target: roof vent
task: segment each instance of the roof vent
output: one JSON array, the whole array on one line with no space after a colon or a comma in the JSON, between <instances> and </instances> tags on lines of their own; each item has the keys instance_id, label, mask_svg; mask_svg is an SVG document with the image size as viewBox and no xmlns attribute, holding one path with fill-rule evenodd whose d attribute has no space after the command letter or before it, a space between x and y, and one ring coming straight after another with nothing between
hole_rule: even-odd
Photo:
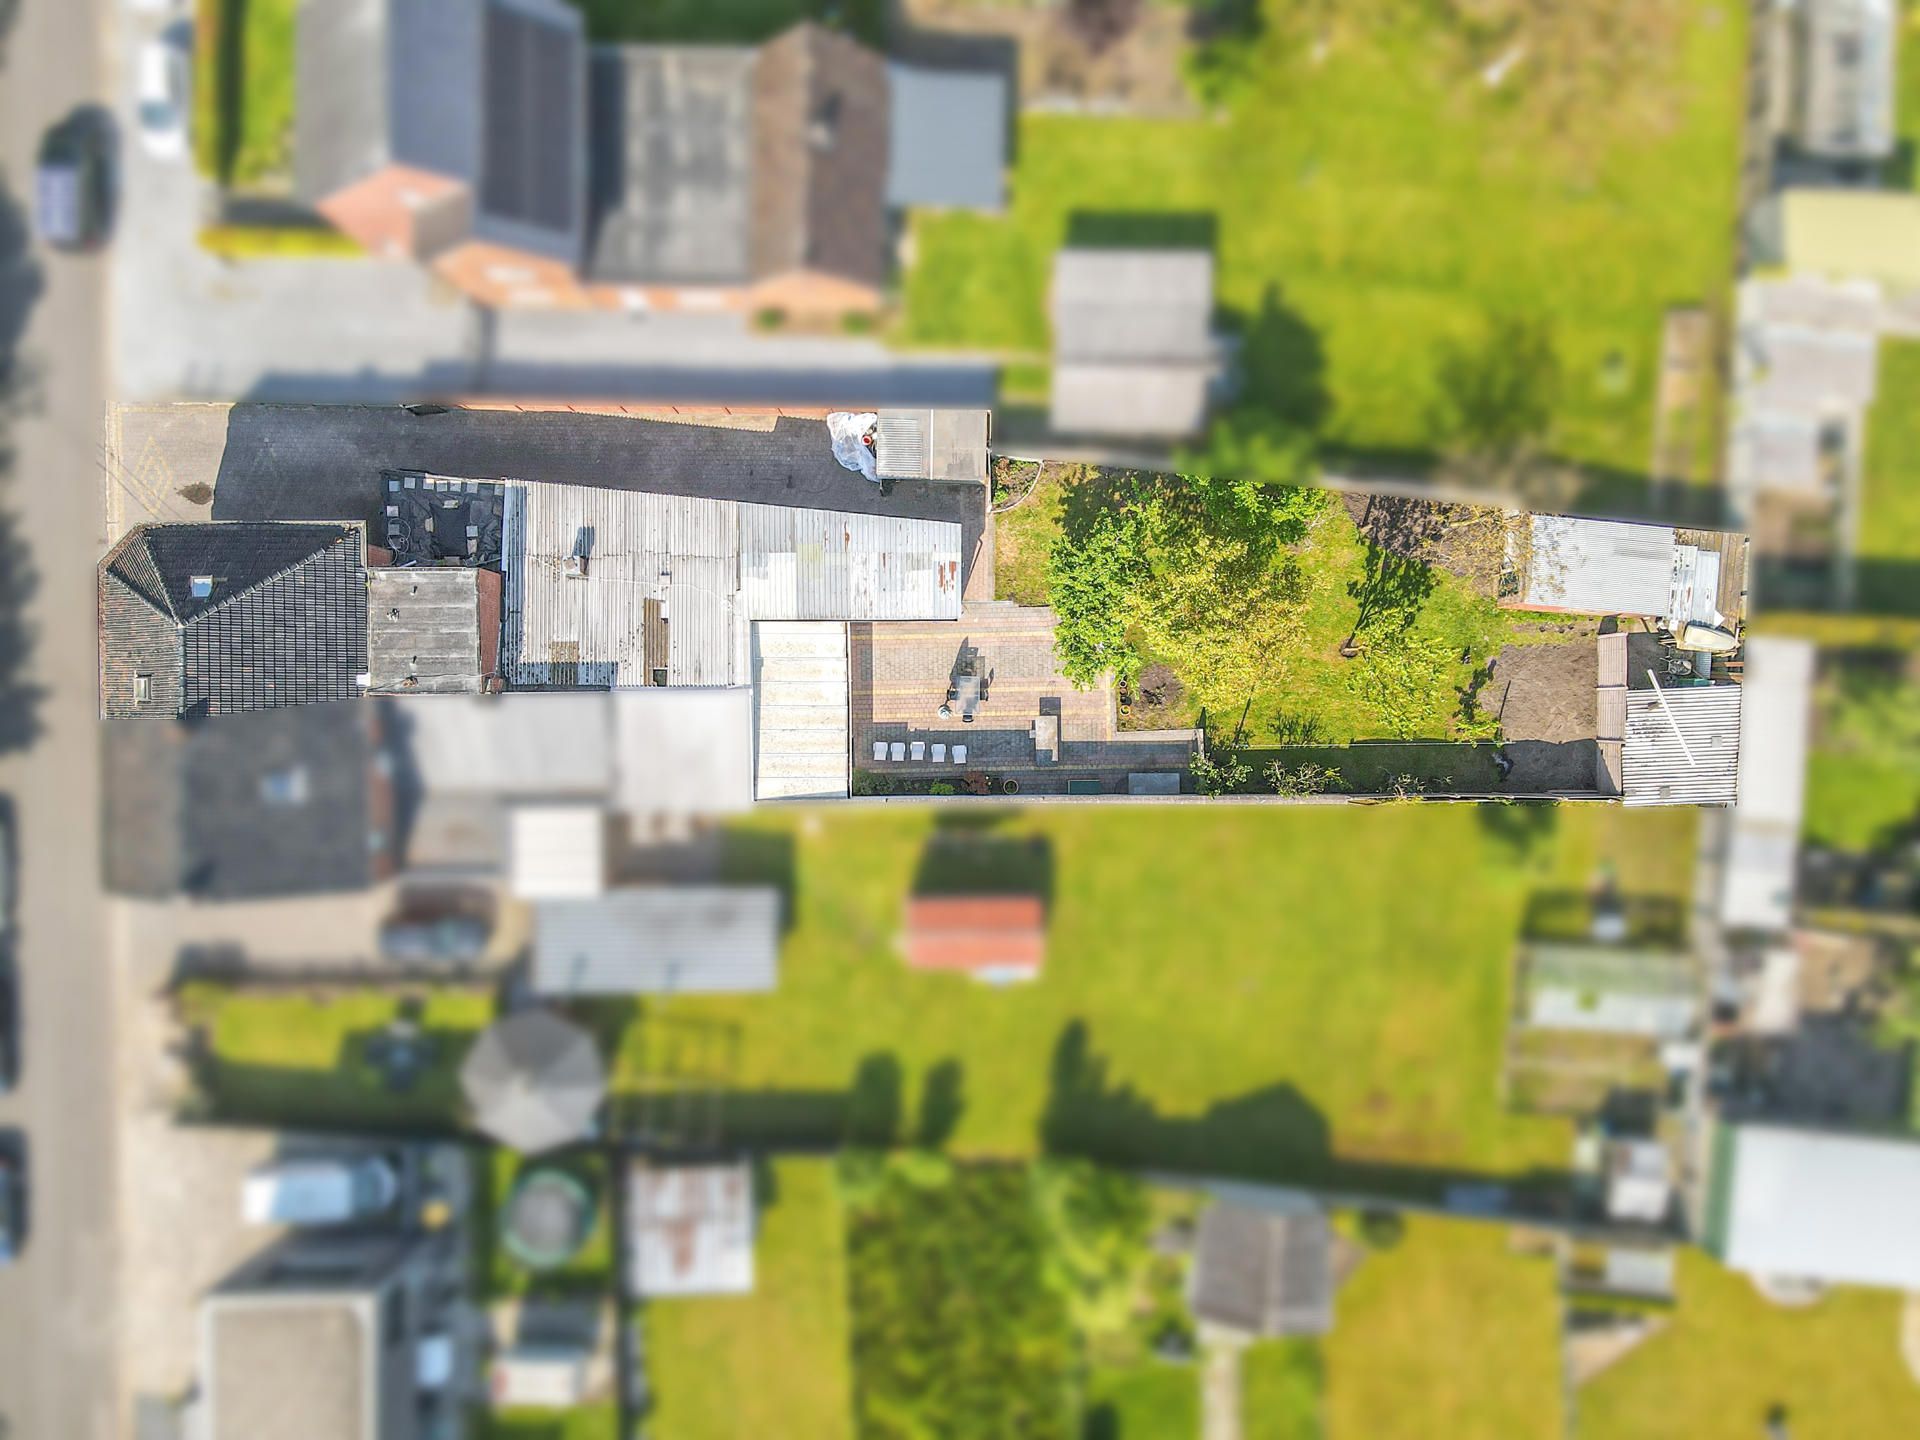
<instances>
[{"instance_id":1,"label":"roof vent","mask_svg":"<svg viewBox=\"0 0 1920 1440\"><path fill-rule=\"evenodd\" d=\"M563 573L568 578L586 578L588 571L588 556L576 554L565 557L563 564Z\"/></svg>"}]
</instances>

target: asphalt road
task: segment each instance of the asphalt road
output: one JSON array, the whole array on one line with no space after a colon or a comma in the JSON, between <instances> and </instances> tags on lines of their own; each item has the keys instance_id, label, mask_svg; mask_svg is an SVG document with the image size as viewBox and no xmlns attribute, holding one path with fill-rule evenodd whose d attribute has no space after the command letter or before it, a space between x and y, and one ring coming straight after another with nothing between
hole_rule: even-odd
<instances>
[{"instance_id":1,"label":"asphalt road","mask_svg":"<svg viewBox=\"0 0 1920 1440\"><path fill-rule=\"evenodd\" d=\"M21 1018L19 1086L0 1100L0 1134L22 1136L29 1168L28 1231L19 1261L0 1273L0 1405L12 1440L91 1440L116 1434L114 1327L113 1008L103 899L98 884L98 745L94 715L92 570L99 534L107 320L105 258L52 255L24 238L35 148L47 125L101 92L102 18L111 0L22 0L6 39L0 97L0 356L9 357L20 398L5 425L13 456L0 473L0 794L11 798L17 824L17 935Z\"/></svg>"}]
</instances>

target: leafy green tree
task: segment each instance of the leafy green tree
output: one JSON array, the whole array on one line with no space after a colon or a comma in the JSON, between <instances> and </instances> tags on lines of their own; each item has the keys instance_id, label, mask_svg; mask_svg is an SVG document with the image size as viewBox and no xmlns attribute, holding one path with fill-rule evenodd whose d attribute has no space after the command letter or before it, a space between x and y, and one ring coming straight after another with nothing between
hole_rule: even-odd
<instances>
[{"instance_id":1,"label":"leafy green tree","mask_svg":"<svg viewBox=\"0 0 1920 1440\"><path fill-rule=\"evenodd\" d=\"M1233 749L1223 749L1216 754L1197 751L1190 757L1189 770L1201 795L1214 796L1236 792L1251 776L1251 768Z\"/></svg>"}]
</instances>

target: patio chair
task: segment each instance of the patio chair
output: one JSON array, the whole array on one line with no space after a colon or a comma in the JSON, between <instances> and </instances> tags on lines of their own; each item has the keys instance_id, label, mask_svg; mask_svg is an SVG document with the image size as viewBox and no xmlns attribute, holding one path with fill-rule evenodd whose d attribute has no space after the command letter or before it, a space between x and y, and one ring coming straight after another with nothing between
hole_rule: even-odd
<instances>
[{"instance_id":1,"label":"patio chair","mask_svg":"<svg viewBox=\"0 0 1920 1440\"><path fill-rule=\"evenodd\" d=\"M968 747L963 744L955 744L952 749L953 762L958 765L966 764L968 756Z\"/></svg>"},{"instance_id":2,"label":"patio chair","mask_svg":"<svg viewBox=\"0 0 1920 1440\"><path fill-rule=\"evenodd\" d=\"M926 743L918 740L911 742L910 749L910 758L915 762L920 762L925 759L926 751Z\"/></svg>"},{"instance_id":3,"label":"patio chair","mask_svg":"<svg viewBox=\"0 0 1920 1440\"><path fill-rule=\"evenodd\" d=\"M906 757L906 745L902 742L892 742L890 748L890 759L895 763L903 762Z\"/></svg>"},{"instance_id":4,"label":"patio chair","mask_svg":"<svg viewBox=\"0 0 1920 1440\"><path fill-rule=\"evenodd\" d=\"M931 759L934 763L945 763L947 759L947 745L938 741L932 744Z\"/></svg>"},{"instance_id":5,"label":"patio chair","mask_svg":"<svg viewBox=\"0 0 1920 1440\"><path fill-rule=\"evenodd\" d=\"M873 744L873 761L880 762L887 760L888 747L886 742L875 740Z\"/></svg>"}]
</instances>

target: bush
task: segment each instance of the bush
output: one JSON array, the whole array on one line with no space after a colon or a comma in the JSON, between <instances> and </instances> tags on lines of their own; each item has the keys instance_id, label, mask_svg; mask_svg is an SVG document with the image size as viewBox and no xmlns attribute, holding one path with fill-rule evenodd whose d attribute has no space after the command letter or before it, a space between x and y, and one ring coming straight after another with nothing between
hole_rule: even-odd
<instances>
[{"instance_id":1,"label":"bush","mask_svg":"<svg viewBox=\"0 0 1920 1440\"><path fill-rule=\"evenodd\" d=\"M1278 760L1269 764L1265 772L1267 781L1277 795L1291 797L1317 795L1342 787L1339 772L1310 760L1288 770Z\"/></svg>"},{"instance_id":2,"label":"bush","mask_svg":"<svg viewBox=\"0 0 1920 1440\"><path fill-rule=\"evenodd\" d=\"M1401 1212L1388 1210L1366 1210L1358 1217L1358 1231L1361 1241L1370 1249L1377 1251L1389 1251L1401 1244L1405 1231L1405 1221Z\"/></svg>"},{"instance_id":3,"label":"bush","mask_svg":"<svg viewBox=\"0 0 1920 1440\"><path fill-rule=\"evenodd\" d=\"M935 796L952 796L958 793L957 787L953 783L945 781L936 781L929 785L927 794Z\"/></svg>"},{"instance_id":4,"label":"bush","mask_svg":"<svg viewBox=\"0 0 1920 1440\"><path fill-rule=\"evenodd\" d=\"M850 311L841 316L841 328L843 333L854 336L861 336L871 334L877 329L878 319L873 313L865 311Z\"/></svg>"},{"instance_id":5,"label":"bush","mask_svg":"<svg viewBox=\"0 0 1920 1440\"><path fill-rule=\"evenodd\" d=\"M1217 796L1235 792L1245 785L1252 773L1250 766L1243 761L1236 750L1223 749L1218 760L1208 753L1196 751L1190 761L1190 772L1200 793L1207 796Z\"/></svg>"},{"instance_id":6,"label":"bush","mask_svg":"<svg viewBox=\"0 0 1920 1440\"><path fill-rule=\"evenodd\" d=\"M777 331L785 327L788 321L787 311L779 307L768 306L757 310L753 317L753 324L756 329L765 332Z\"/></svg>"}]
</instances>

